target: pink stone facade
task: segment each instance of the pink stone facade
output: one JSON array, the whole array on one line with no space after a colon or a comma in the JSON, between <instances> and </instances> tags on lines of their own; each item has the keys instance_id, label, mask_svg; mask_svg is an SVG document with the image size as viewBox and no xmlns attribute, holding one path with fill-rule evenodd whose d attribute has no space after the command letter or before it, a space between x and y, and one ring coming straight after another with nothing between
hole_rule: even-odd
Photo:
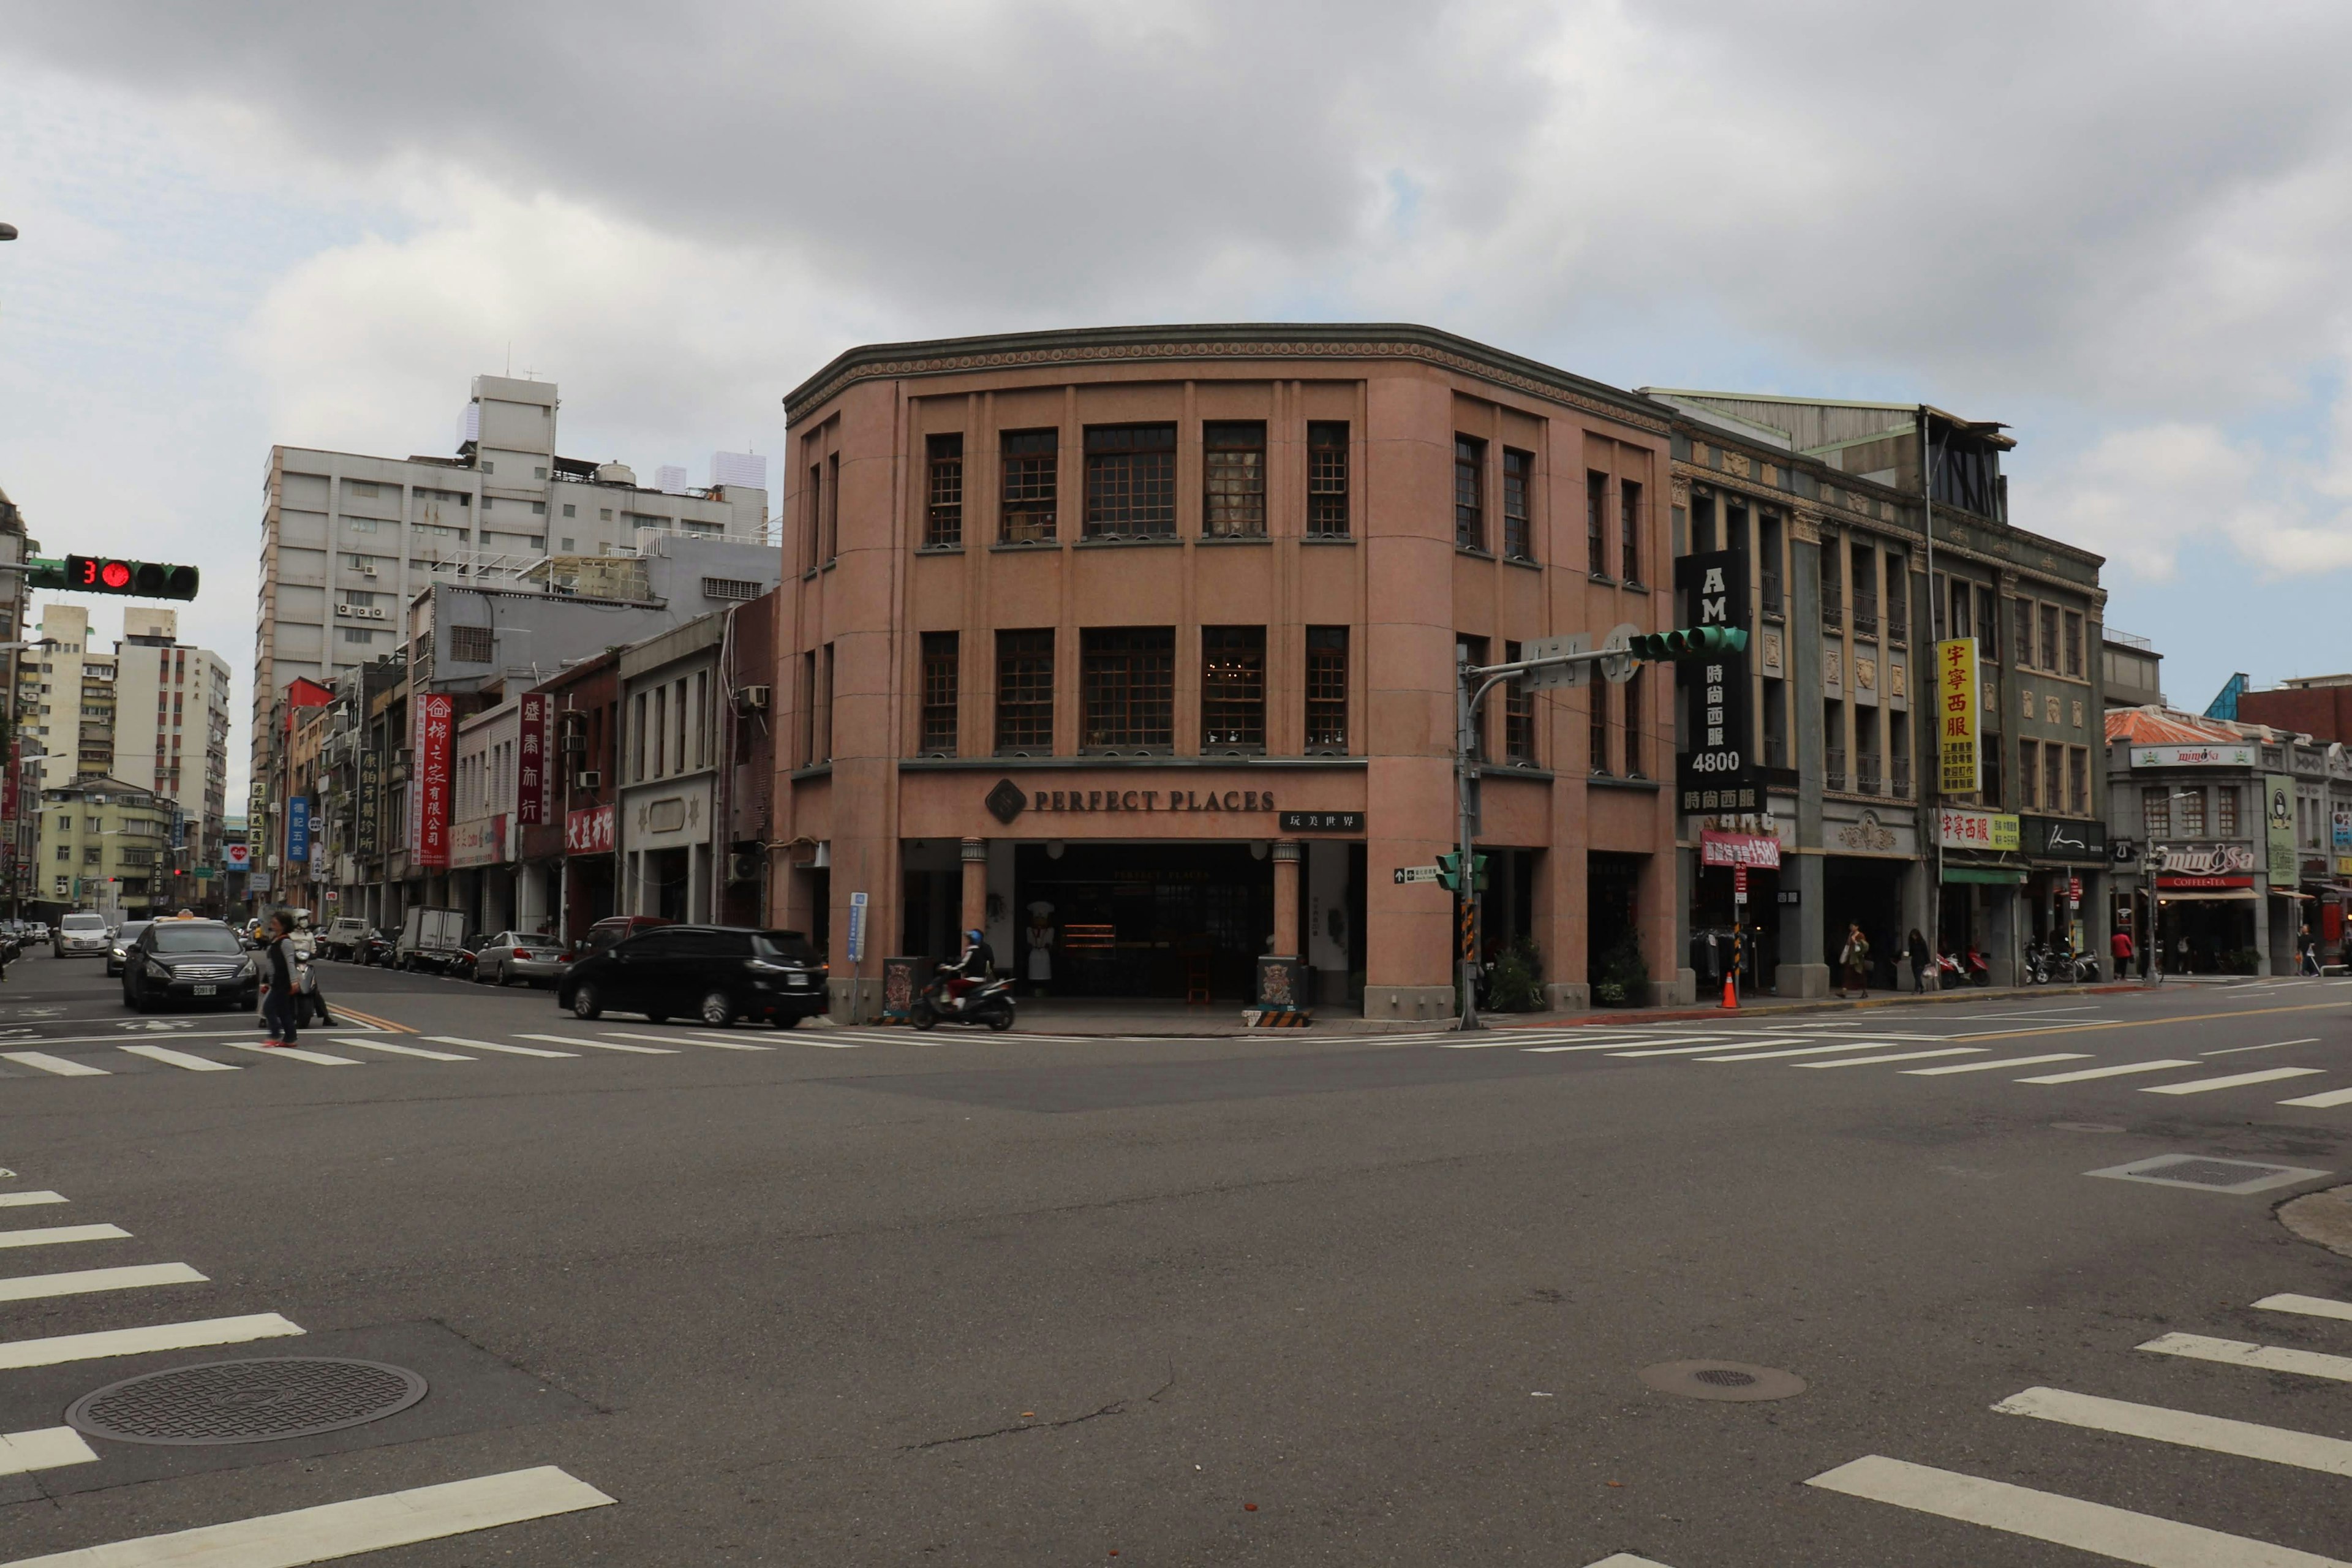
<instances>
[{"instance_id":1,"label":"pink stone facade","mask_svg":"<svg viewBox=\"0 0 2352 1568\"><path fill-rule=\"evenodd\" d=\"M1454 798L1454 652L1459 638L1499 660L1507 642L1673 625L1668 428L1646 400L1425 328L1239 327L1028 333L849 352L788 397L772 918L825 942L838 1016L871 1016L884 957L935 950L966 924L987 929L1002 965L1026 974L1034 904L1053 938L1038 984L1201 985L1213 943L1307 953L1324 976L1318 1000L1380 1017L1440 1017L1453 1009L1453 898L1441 886L1395 884L1394 868L1429 864L1451 846ZM1673 694L1670 678L1606 691L1599 773L1591 689L1535 693L1511 716L1498 689L1484 723L1482 842L1508 886L1488 897L1489 942L1524 931L1542 954L1543 977L1559 1003L1582 999L1590 963L1631 916L1654 982L1672 984L1675 954ZM1148 742L1088 745L1108 734L1089 707L1089 632L1146 627L1168 648L1165 730ZM1051 632L1050 740L1000 744L1000 631ZM1205 718L1234 689L1210 684L1222 631L1263 628L1262 733L1234 744ZM1329 628L1345 628L1343 739L1334 742ZM866 894L863 954L853 961L851 896ZM1219 1002L1232 999L1233 953L1213 954ZM1338 833L1293 824L1285 812L1338 816ZM944 634L954 634L953 697L943 701ZM1036 495L1050 488L1053 537L1041 542Z\"/></svg>"}]
</instances>

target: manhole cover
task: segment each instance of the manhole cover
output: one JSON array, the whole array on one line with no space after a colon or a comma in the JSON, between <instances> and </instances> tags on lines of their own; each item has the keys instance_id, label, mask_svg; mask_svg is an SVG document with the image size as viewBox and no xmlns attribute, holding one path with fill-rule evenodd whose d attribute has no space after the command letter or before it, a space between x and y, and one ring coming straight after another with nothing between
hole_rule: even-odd
<instances>
[{"instance_id":1,"label":"manhole cover","mask_svg":"<svg viewBox=\"0 0 2352 1568\"><path fill-rule=\"evenodd\" d=\"M81 1397L66 1413L67 1423L82 1433L123 1442L154 1445L226 1445L278 1440L338 1430L390 1416L416 1404L429 1392L425 1379L404 1369L366 1361L317 1358L268 1358L184 1366L119 1382Z\"/></svg>"},{"instance_id":2,"label":"manhole cover","mask_svg":"<svg viewBox=\"0 0 2352 1568\"><path fill-rule=\"evenodd\" d=\"M1778 1400L1804 1393L1807 1384L1793 1373L1758 1365L1698 1360L1662 1363L1643 1369L1638 1375L1644 1384L1662 1392L1696 1399L1739 1402Z\"/></svg>"},{"instance_id":3,"label":"manhole cover","mask_svg":"<svg viewBox=\"0 0 2352 1568\"><path fill-rule=\"evenodd\" d=\"M2330 1173L2320 1170L2263 1163L2216 1159L2183 1154L2160 1155L2086 1173L2093 1176L2197 1189L2242 1195L2323 1178Z\"/></svg>"}]
</instances>

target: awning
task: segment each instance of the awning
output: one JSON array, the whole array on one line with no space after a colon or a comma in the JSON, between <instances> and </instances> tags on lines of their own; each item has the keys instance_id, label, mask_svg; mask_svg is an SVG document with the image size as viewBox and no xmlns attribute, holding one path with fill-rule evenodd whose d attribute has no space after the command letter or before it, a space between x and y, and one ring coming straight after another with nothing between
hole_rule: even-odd
<instances>
[{"instance_id":1,"label":"awning","mask_svg":"<svg viewBox=\"0 0 2352 1568\"><path fill-rule=\"evenodd\" d=\"M1976 868L1947 865L1941 877L1945 884L1975 884L2006 886L2022 886L2028 879L2023 869Z\"/></svg>"},{"instance_id":2,"label":"awning","mask_svg":"<svg viewBox=\"0 0 2352 1568\"><path fill-rule=\"evenodd\" d=\"M2158 903L2209 901L2252 901L2261 896L2252 889L2232 889L2160 892Z\"/></svg>"}]
</instances>

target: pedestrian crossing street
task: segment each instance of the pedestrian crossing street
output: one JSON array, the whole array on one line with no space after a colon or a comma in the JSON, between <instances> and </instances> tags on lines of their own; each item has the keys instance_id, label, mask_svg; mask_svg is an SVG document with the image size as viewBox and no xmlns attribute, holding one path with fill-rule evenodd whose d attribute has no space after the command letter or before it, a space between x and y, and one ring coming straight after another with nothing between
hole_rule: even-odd
<instances>
[{"instance_id":1,"label":"pedestrian crossing street","mask_svg":"<svg viewBox=\"0 0 2352 1568\"><path fill-rule=\"evenodd\" d=\"M303 1508L9 1561L0 1568L278 1568L338 1560L613 1504L617 1500L553 1466L541 1466L376 1495L327 1500ZM107 1265L0 1278L0 1304L100 1294L119 1300L121 1325L78 1333L27 1338L0 1337L0 1380L11 1372L160 1352L239 1346L302 1336L305 1329L278 1312L172 1319L167 1314L190 1301L184 1289L155 1299L135 1292L208 1285L208 1278L184 1262ZM70 1199L56 1191L0 1192L0 1248L43 1249L37 1256L81 1261L82 1255L46 1249L132 1241L132 1233L112 1223L42 1224ZM64 1426L0 1435L0 1476L28 1475L100 1462L104 1455L77 1428ZM148 1310L150 1300L173 1302L160 1311ZM0 1315L0 1336L11 1332Z\"/></svg>"},{"instance_id":2,"label":"pedestrian crossing street","mask_svg":"<svg viewBox=\"0 0 2352 1568\"><path fill-rule=\"evenodd\" d=\"M1759 1026L1724 1024L1491 1028L1475 1032L1382 1037L1392 1043L1423 1043L1452 1051L1508 1050L1543 1056L1588 1056L1599 1061L1651 1061L1721 1069L1761 1067L1805 1072L1881 1071L1910 1079L1999 1077L2035 1089L2112 1080L2122 1089L2169 1098L2294 1089L2273 1103L2305 1110L2352 1108L2352 1058L2316 1037L2288 1037L2255 1045L2164 1054L2127 1047L2122 1033L2098 1031L2106 1021L2071 1010L2048 1014L1979 1016L1937 1032L1873 1029L1858 1020ZM2284 1052L2261 1065L2238 1060L2244 1055Z\"/></svg>"},{"instance_id":3,"label":"pedestrian crossing street","mask_svg":"<svg viewBox=\"0 0 2352 1568\"><path fill-rule=\"evenodd\" d=\"M1803 1479L1803 1484L1831 1496L1811 1526L1826 1538L1874 1531L1866 1503L1933 1516L1973 1530L1953 1529L1936 1561L2005 1562L1979 1531L2054 1543L2107 1560L2151 1568L2347 1568L2342 1529L2302 1545L2261 1540L2191 1523L2176 1515L2196 1512L2220 1500L2224 1488L2182 1496L2168 1514L2156 1514L2051 1491L1993 1475L1951 1470L1887 1455L1867 1454ZM2128 1463L2134 1445L2156 1444L2262 1462L2332 1478L2326 1487L2352 1477L2352 1441L2323 1433L2230 1418L2187 1408L2124 1400L2084 1390L2032 1385L1990 1404L1988 1414L2048 1423L2079 1431L2105 1468ZM2137 1344L2130 1353L2183 1357L2328 1384L2352 1383L2352 1355L2179 1332L2165 1332ZM2252 1301L2252 1308L2289 1320L2341 1325L2340 1351L2352 1353L2352 1302L2284 1292ZM1702 1561L1666 1563L1622 1551L1590 1564L1590 1568L1707 1568ZM2329 1489L2298 1517L2343 1521L2343 1503Z\"/></svg>"}]
</instances>

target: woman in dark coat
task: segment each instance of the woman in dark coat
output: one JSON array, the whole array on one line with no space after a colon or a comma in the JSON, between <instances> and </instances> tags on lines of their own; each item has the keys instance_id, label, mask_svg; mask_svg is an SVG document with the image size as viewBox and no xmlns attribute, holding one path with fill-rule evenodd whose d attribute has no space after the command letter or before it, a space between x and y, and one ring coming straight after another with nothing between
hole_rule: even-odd
<instances>
[{"instance_id":1,"label":"woman in dark coat","mask_svg":"<svg viewBox=\"0 0 2352 1568\"><path fill-rule=\"evenodd\" d=\"M296 994L290 942L291 921L283 911L271 914L263 979L262 1012L269 1033L264 1043L267 1047L290 1047L296 1045L299 1000Z\"/></svg>"}]
</instances>

